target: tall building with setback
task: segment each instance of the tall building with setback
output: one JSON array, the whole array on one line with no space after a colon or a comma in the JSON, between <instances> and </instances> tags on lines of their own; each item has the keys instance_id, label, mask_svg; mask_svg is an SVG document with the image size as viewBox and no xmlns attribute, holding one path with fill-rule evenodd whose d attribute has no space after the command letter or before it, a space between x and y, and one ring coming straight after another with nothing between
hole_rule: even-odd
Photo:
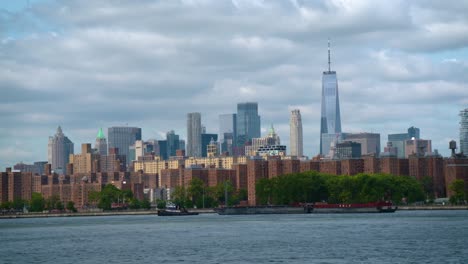
<instances>
[{"instance_id":1,"label":"tall building with setback","mask_svg":"<svg viewBox=\"0 0 468 264\"><path fill-rule=\"evenodd\" d=\"M461 119L460 124L460 152L461 152L466 155L468 155L468 108L464 109L465 110L460 111L460 115Z\"/></svg>"},{"instance_id":2,"label":"tall building with setback","mask_svg":"<svg viewBox=\"0 0 468 264\"><path fill-rule=\"evenodd\" d=\"M57 172L62 172L64 175L66 172L66 166L69 161L69 156L74 153L74 144L69 138L65 136L60 126L59 126L56 133L53 137L49 137L48 148L48 161L51 165L51 169Z\"/></svg>"},{"instance_id":3,"label":"tall building with setback","mask_svg":"<svg viewBox=\"0 0 468 264\"><path fill-rule=\"evenodd\" d=\"M408 155L405 155L405 144L406 140L409 140L413 138L418 139L420 139L420 129L413 126L409 128L408 127L407 133L389 134L388 137L388 142L390 142L392 147L396 148L398 158L404 158Z\"/></svg>"},{"instance_id":4,"label":"tall building with setback","mask_svg":"<svg viewBox=\"0 0 468 264\"><path fill-rule=\"evenodd\" d=\"M96 138L95 144L95 148L98 154L101 155L107 155L107 141L104 135L102 128L100 128Z\"/></svg>"},{"instance_id":5,"label":"tall building with setback","mask_svg":"<svg viewBox=\"0 0 468 264\"><path fill-rule=\"evenodd\" d=\"M237 114L223 114L219 116L219 138L221 153L226 153L229 155L233 155L233 147L236 146L237 130Z\"/></svg>"},{"instance_id":6,"label":"tall building with setback","mask_svg":"<svg viewBox=\"0 0 468 264\"><path fill-rule=\"evenodd\" d=\"M237 132L237 146L243 146L247 143L251 141L252 138L259 138L261 134L260 133L260 117L258 114L258 103L254 102L248 102L244 103L237 103L237 127L236 125Z\"/></svg>"},{"instance_id":7,"label":"tall building with setback","mask_svg":"<svg viewBox=\"0 0 468 264\"><path fill-rule=\"evenodd\" d=\"M328 42L328 71L323 71L322 82L322 91L321 108L320 153L322 155L326 155L329 151L331 142L327 142L327 141L323 139L329 139L338 138L337 134L341 134L341 121L339 99L337 76L335 71L331 71L330 50L330 42Z\"/></svg>"},{"instance_id":8,"label":"tall building with setback","mask_svg":"<svg viewBox=\"0 0 468 264\"><path fill-rule=\"evenodd\" d=\"M129 147L135 144L135 141L142 139L142 132L141 128L133 127L109 127L108 130L108 148L118 148L120 155L126 155L126 161L128 166L133 159L135 157L131 157Z\"/></svg>"},{"instance_id":9,"label":"tall building with setback","mask_svg":"<svg viewBox=\"0 0 468 264\"><path fill-rule=\"evenodd\" d=\"M201 139L202 141L201 134L202 134L201 115L200 113L187 113L187 136L186 155L190 157L201 157L202 153L202 144Z\"/></svg>"},{"instance_id":10,"label":"tall building with setback","mask_svg":"<svg viewBox=\"0 0 468 264\"><path fill-rule=\"evenodd\" d=\"M291 111L290 124L290 155L293 156L302 157L303 155L303 137L302 120L299 108Z\"/></svg>"}]
</instances>

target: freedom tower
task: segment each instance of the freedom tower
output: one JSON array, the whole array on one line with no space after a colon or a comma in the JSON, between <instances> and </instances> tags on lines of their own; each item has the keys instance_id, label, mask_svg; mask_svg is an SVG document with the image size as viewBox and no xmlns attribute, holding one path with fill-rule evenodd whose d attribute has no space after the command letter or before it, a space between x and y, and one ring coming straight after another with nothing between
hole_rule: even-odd
<instances>
[{"instance_id":1,"label":"freedom tower","mask_svg":"<svg viewBox=\"0 0 468 264\"><path fill-rule=\"evenodd\" d=\"M327 155L329 152L331 143L339 140L341 136L341 122L339 100L338 86L336 72L331 70L330 51L330 41L328 41L328 71L323 71L322 82L321 114L320 155Z\"/></svg>"}]
</instances>

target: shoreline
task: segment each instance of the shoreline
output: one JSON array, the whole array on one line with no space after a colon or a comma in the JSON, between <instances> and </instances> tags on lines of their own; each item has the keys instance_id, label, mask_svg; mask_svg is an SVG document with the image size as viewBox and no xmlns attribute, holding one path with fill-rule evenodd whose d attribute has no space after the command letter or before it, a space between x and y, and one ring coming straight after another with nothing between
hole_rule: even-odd
<instances>
[{"instance_id":1,"label":"shoreline","mask_svg":"<svg viewBox=\"0 0 468 264\"><path fill-rule=\"evenodd\" d=\"M97 216L95 217L104 216L113 216L136 215L157 215L158 210L147 210L145 211L117 211L95 212L88 212L66 213L28 213L8 214L0 215L0 219L6 219L27 218L39 218L62 217L84 217ZM210 213L215 213L214 209L193 209L188 212L196 212L205 214Z\"/></svg>"},{"instance_id":2,"label":"shoreline","mask_svg":"<svg viewBox=\"0 0 468 264\"><path fill-rule=\"evenodd\" d=\"M95 217L104 216L144 215L157 215L158 210L150 210L146 211L126 211L104 212L88 212L66 213L26 213L10 214L0 215L0 219L6 219L29 218L38 218L61 217L84 217L97 216ZM468 205L458 206L441 206L433 205L431 206L398 206L397 211L420 211L453 210L468 210ZM217 213L212 209L193 209L188 212L197 212L201 214L212 214Z\"/></svg>"}]
</instances>

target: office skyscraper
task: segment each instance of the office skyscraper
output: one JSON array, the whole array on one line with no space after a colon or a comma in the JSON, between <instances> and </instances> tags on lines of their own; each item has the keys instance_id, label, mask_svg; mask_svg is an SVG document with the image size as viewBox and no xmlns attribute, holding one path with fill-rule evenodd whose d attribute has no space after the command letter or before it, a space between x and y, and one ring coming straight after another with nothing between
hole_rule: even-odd
<instances>
[{"instance_id":1,"label":"office skyscraper","mask_svg":"<svg viewBox=\"0 0 468 264\"><path fill-rule=\"evenodd\" d=\"M235 114L222 114L224 115L219 115L219 140L221 149L221 153L228 153L229 155L233 155L233 148L236 144L236 139L237 137L236 130L237 115Z\"/></svg>"},{"instance_id":2,"label":"office skyscraper","mask_svg":"<svg viewBox=\"0 0 468 264\"><path fill-rule=\"evenodd\" d=\"M465 109L460 111L460 115L461 119L460 124L460 152L464 153L466 156L468 153L468 108Z\"/></svg>"},{"instance_id":3,"label":"office skyscraper","mask_svg":"<svg viewBox=\"0 0 468 264\"><path fill-rule=\"evenodd\" d=\"M127 164L128 166L131 162L133 160L129 158L134 154L130 155L130 149L129 151L130 146L134 145L136 140L142 140L142 132L141 128L133 127L109 127L108 130L108 145L109 149L112 148L118 148L119 155L125 155Z\"/></svg>"},{"instance_id":4,"label":"office skyscraper","mask_svg":"<svg viewBox=\"0 0 468 264\"><path fill-rule=\"evenodd\" d=\"M103 155L107 155L107 141L104 135L102 128L100 128L96 138L95 144L95 148L98 154Z\"/></svg>"},{"instance_id":5,"label":"office skyscraper","mask_svg":"<svg viewBox=\"0 0 468 264\"><path fill-rule=\"evenodd\" d=\"M201 134L202 130L201 121L201 114L199 113L188 113L187 116L187 136L186 155L190 157L201 157L202 151Z\"/></svg>"},{"instance_id":6,"label":"office skyscraper","mask_svg":"<svg viewBox=\"0 0 468 264\"><path fill-rule=\"evenodd\" d=\"M303 137L302 120L299 108L291 111L290 124L290 155L300 157L304 156L303 155Z\"/></svg>"},{"instance_id":7,"label":"office skyscraper","mask_svg":"<svg viewBox=\"0 0 468 264\"><path fill-rule=\"evenodd\" d=\"M259 138L261 134L260 133L260 117L258 114L258 104L255 102L248 102L244 103L238 103L237 108L237 128L236 126L237 132L237 146L241 146L241 147L245 145L245 143L250 142L252 138Z\"/></svg>"},{"instance_id":8,"label":"office skyscraper","mask_svg":"<svg viewBox=\"0 0 468 264\"><path fill-rule=\"evenodd\" d=\"M167 157L177 156L176 155L176 150L179 149L179 144L180 142L179 135L175 134L176 133L172 130L166 133L166 139Z\"/></svg>"},{"instance_id":9,"label":"office skyscraper","mask_svg":"<svg viewBox=\"0 0 468 264\"><path fill-rule=\"evenodd\" d=\"M59 126L56 133L53 137L49 137L48 148L48 161L51 165L51 169L59 173L66 174L66 166L69 162L69 156L74 153L74 144L69 138L65 136L60 126Z\"/></svg>"},{"instance_id":10,"label":"office skyscraper","mask_svg":"<svg viewBox=\"0 0 468 264\"><path fill-rule=\"evenodd\" d=\"M334 138L339 138L339 134L341 133L341 122L339 100L338 85L337 80L337 76L335 71L331 71L330 50L330 42L328 42L328 71L323 71L322 82L322 88L321 111L321 125L320 150L320 154L323 155L327 154L330 148L331 141L329 140L334 140Z\"/></svg>"}]
</instances>

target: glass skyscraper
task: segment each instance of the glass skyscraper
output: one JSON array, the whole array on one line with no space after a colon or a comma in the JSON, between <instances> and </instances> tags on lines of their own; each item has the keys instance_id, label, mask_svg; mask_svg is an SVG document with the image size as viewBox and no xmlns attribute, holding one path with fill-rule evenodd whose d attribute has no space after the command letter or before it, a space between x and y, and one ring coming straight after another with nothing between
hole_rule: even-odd
<instances>
[{"instance_id":1,"label":"glass skyscraper","mask_svg":"<svg viewBox=\"0 0 468 264\"><path fill-rule=\"evenodd\" d=\"M320 154L324 155L328 154L330 147L330 142L324 139L329 139L338 138L337 134L341 134L341 122L339 100L338 85L337 80L337 76L335 71L331 71L330 52L330 43L328 43L328 71L323 71L322 82L321 114L321 119Z\"/></svg>"},{"instance_id":2,"label":"glass skyscraper","mask_svg":"<svg viewBox=\"0 0 468 264\"><path fill-rule=\"evenodd\" d=\"M236 142L237 135L236 132L236 120L237 122L236 114L221 114L223 115L219 115L219 131L220 147L221 149L220 153L228 153L229 155L233 155L233 146L235 146Z\"/></svg>"},{"instance_id":3,"label":"glass skyscraper","mask_svg":"<svg viewBox=\"0 0 468 264\"><path fill-rule=\"evenodd\" d=\"M245 103L238 103L237 108L237 146L243 147L247 142L250 142L252 138L259 138L261 134L260 133L260 117L258 114L258 104L255 102L247 102Z\"/></svg>"},{"instance_id":4,"label":"glass skyscraper","mask_svg":"<svg viewBox=\"0 0 468 264\"><path fill-rule=\"evenodd\" d=\"M134 145L136 140L142 140L142 132L141 128L135 127L109 127L108 130L108 148L118 148L120 155L125 155L126 157L127 165L129 165L135 157L132 152L133 157L131 157L130 152L130 146Z\"/></svg>"},{"instance_id":5,"label":"glass skyscraper","mask_svg":"<svg viewBox=\"0 0 468 264\"><path fill-rule=\"evenodd\" d=\"M176 150L179 149L179 145L180 141L179 135L175 134L176 133L172 130L166 133L167 149L167 157L177 156L176 155Z\"/></svg>"}]
</instances>

